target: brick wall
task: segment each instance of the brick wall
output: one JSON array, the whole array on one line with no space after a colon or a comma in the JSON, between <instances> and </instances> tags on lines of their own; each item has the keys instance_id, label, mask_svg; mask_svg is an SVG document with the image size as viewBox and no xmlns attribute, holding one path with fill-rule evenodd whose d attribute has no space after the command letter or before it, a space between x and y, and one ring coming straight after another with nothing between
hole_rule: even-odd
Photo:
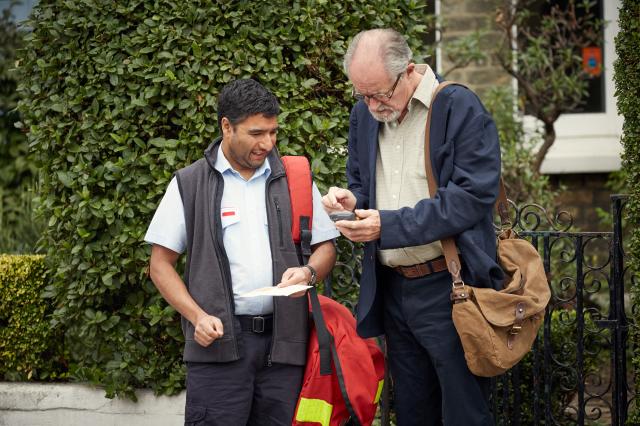
<instances>
[{"instance_id":1,"label":"brick wall","mask_svg":"<svg viewBox=\"0 0 640 426\"><path fill-rule=\"evenodd\" d=\"M500 39L500 35L493 26L493 22L495 14L495 0L441 0L441 15L444 22L443 40L442 71L446 72L452 65L445 55L447 42L469 34L477 30L487 30L488 34L484 38L486 45L482 47L485 52L489 52L491 47L495 46ZM511 85L511 77L502 70L494 56L488 55L486 60L475 62L463 69L456 70L447 75L447 79L454 80L467 84L481 96L483 92L497 85Z\"/></svg>"},{"instance_id":2,"label":"brick wall","mask_svg":"<svg viewBox=\"0 0 640 426\"><path fill-rule=\"evenodd\" d=\"M560 195L557 200L557 205L571 214L574 220L574 225L582 231L611 231L610 226L601 223L596 212L597 207L601 208L608 212L610 211L610 196L613 192L605 186L610 175L606 173L601 173L597 174L577 174L555 175L551 176L551 183L556 188L561 185L567 188Z\"/></svg>"}]
</instances>

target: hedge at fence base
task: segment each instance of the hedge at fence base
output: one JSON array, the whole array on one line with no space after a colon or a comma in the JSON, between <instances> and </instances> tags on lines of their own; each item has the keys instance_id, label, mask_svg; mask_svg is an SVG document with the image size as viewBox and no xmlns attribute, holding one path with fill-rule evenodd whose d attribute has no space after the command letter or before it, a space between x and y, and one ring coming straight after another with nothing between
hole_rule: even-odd
<instances>
[{"instance_id":1,"label":"hedge at fence base","mask_svg":"<svg viewBox=\"0 0 640 426\"><path fill-rule=\"evenodd\" d=\"M50 326L50 315L53 310L51 301L43 298L41 294L48 283L48 279L43 256L31 255L0 255L0 377L6 380L16 381L21 380L53 380L66 378L65 359L63 351L61 330Z\"/></svg>"}]
</instances>

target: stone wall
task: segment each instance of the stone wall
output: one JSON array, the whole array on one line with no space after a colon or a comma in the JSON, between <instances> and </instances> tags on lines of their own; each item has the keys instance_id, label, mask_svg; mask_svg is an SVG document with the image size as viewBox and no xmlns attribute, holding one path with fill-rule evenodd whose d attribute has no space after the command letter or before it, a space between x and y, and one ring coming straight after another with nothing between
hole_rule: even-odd
<instances>
[{"instance_id":1,"label":"stone wall","mask_svg":"<svg viewBox=\"0 0 640 426\"><path fill-rule=\"evenodd\" d=\"M87 426L178 426L184 424L185 393L172 397L163 396L157 397L149 390L137 391L138 402L119 399L106 399L104 390L87 385L66 383L60 384L18 383L0 382L0 426Z\"/></svg>"}]
</instances>

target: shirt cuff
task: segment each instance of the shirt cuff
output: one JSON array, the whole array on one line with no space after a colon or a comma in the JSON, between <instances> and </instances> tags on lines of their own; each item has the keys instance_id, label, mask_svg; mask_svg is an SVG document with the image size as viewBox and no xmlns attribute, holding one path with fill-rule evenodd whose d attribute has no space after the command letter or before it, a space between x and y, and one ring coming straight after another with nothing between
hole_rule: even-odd
<instances>
[{"instance_id":1,"label":"shirt cuff","mask_svg":"<svg viewBox=\"0 0 640 426\"><path fill-rule=\"evenodd\" d=\"M158 245L164 247L173 251L177 253L181 254L185 251L185 247L181 245L155 234L147 233L144 238L144 241L152 245Z\"/></svg>"},{"instance_id":2,"label":"shirt cuff","mask_svg":"<svg viewBox=\"0 0 640 426\"><path fill-rule=\"evenodd\" d=\"M329 229L321 231L314 230L312 235L312 239L310 244L313 245L326 241L331 240L336 238L341 234L335 229Z\"/></svg>"}]
</instances>

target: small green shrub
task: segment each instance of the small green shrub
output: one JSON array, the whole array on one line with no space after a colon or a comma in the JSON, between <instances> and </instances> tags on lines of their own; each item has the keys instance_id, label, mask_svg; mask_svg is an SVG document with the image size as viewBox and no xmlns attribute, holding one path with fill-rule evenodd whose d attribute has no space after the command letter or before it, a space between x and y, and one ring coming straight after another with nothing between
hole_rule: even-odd
<instances>
[{"instance_id":1,"label":"small green shrub","mask_svg":"<svg viewBox=\"0 0 640 426\"><path fill-rule=\"evenodd\" d=\"M551 211L558 192L552 189L549 182L549 177L536 174L534 166L536 147L539 137L525 135L522 116L514 111L515 100L511 89L507 87L495 87L486 92L483 97L483 101L494 120L499 134L501 150L502 174L509 198L518 206L529 203L536 203Z\"/></svg>"},{"instance_id":2,"label":"small green shrub","mask_svg":"<svg viewBox=\"0 0 640 426\"><path fill-rule=\"evenodd\" d=\"M0 376L5 380L53 380L66 378L65 359L63 352L61 329L52 328L49 322L49 317L53 309L49 301L40 297L48 281L43 255L0 255Z\"/></svg>"}]
</instances>

